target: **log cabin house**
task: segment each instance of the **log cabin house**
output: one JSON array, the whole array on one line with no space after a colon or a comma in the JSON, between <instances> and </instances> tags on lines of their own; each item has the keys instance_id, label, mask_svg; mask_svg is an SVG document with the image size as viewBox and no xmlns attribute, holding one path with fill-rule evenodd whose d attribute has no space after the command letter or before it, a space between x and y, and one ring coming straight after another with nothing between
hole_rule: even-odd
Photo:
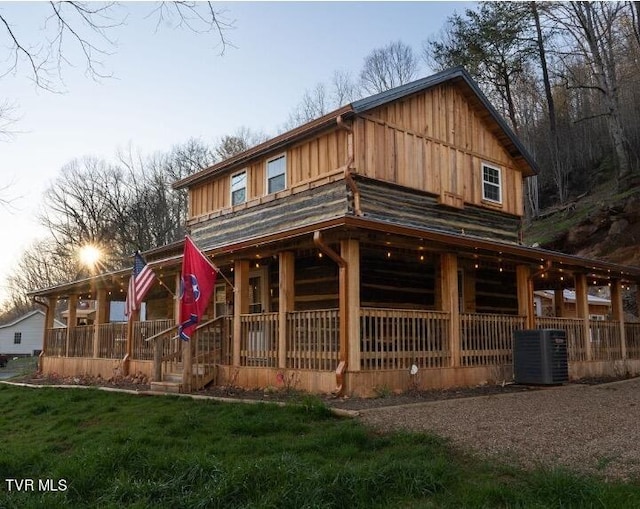
<instances>
[{"instance_id":1,"label":"log cabin house","mask_svg":"<svg viewBox=\"0 0 640 509\"><path fill-rule=\"evenodd\" d=\"M279 387L367 396L379 391L462 386L512 379L512 335L517 328L559 328L567 331L570 378L640 372L640 324L624 322L621 291L640 282L640 269L522 245L523 180L538 173L534 160L463 68L454 68L352 103L175 183L175 188L189 190L188 232L198 247L210 257L231 284L219 278L206 318L190 342L176 340L177 300L166 288L179 288L182 242L145 252L146 258L164 285L157 284L146 297L146 318L112 324L109 318L109 301L125 299L129 269L33 292L34 298L46 300L51 311L60 299L68 301L69 323L74 323L77 299L96 299L94 324L55 329L50 311L41 366L44 373L79 374L147 373L154 390L192 392L210 383L251 388ZM535 316L534 290L550 290L560 297L565 288L575 289L575 314L563 317L563 306L556 306L557 316ZM609 320L590 320L586 293L591 286L610 286L612 312ZM593 330L602 341L592 342Z\"/></svg>"}]
</instances>

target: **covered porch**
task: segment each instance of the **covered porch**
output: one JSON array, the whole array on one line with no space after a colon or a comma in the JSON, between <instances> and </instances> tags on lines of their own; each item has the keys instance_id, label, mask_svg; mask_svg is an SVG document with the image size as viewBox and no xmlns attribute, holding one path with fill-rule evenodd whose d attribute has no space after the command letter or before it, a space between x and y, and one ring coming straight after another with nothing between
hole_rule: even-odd
<instances>
[{"instance_id":1,"label":"covered porch","mask_svg":"<svg viewBox=\"0 0 640 509\"><path fill-rule=\"evenodd\" d=\"M95 324L46 330L42 366L44 373L110 375L142 372L148 376L156 390L191 392L211 383L249 388L268 387L369 396L382 391L454 387L512 380L512 332L525 328L555 328L567 331L570 378L640 374L640 323L626 321L621 298L624 292L635 291L638 277L627 268L521 247L470 238L368 224L368 228L354 225L310 230L286 239L206 250L233 286L223 282L217 285L207 315L189 343L176 339L176 298L163 287L156 287L147 302L147 320L110 324L105 304L116 288L94 288L97 311ZM548 289L561 293L564 288L576 289L576 316L566 317L562 306L556 306L554 316L535 316L533 290ZM587 297L590 286L609 288L612 309L604 321L590 318ZM180 259L163 264L163 281L177 283ZM67 295L71 316L74 299L87 295ZM155 270L161 264L150 261Z\"/></svg>"}]
</instances>

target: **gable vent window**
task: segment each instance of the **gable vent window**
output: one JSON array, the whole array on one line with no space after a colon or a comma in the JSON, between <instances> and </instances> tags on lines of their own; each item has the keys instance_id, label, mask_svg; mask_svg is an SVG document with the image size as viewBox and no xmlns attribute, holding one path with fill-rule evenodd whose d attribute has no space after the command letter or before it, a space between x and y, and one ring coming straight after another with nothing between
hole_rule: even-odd
<instances>
[{"instance_id":1,"label":"gable vent window","mask_svg":"<svg viewBox=\"0 0 640 509\"><path fill-rule=\"evenodd\" d=\"M246 202L247 176L246 170L241 172L231 176L231 202L232 206L238 205Z\"/></svg>"},{"instance_id":2,"label":"gable vent window","mask_svg":"<svg viewBox=\"0 0 640 509\"><path fill-rule=\"evenodd\" d=\"M267 190L268 194L274 193L285 189L286 185L286 158L284 154L267 162Z\"/></svg>"},{"instance_id":3,"label":"gable vent window","mask_svg":"<svg viewBox=\"0 0 640 509\"><path fill-rule=\"evenodd\" d=\"M483 199L493 202L502 203L501 180L501 169L482 164L483 194Z\"/></svg>"}]
</instances>

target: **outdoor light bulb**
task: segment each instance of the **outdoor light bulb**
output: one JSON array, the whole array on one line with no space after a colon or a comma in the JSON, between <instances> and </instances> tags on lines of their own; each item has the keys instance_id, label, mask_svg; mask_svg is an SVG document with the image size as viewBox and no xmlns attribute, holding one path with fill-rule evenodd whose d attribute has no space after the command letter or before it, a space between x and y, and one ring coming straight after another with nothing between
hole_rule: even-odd
<instances>
[{"instance_id":1,"label":"outdoor light bulb","mask_svg":"<svg viewBox=\"0 0 640 509\"><path fill-rule=\"evenodd\" d=\"M82 264L88 267L93 268L99 261L101 257L101 252L99 248L93 245L88 244L80 248L79 253L79 257Z\"/></svg>"}]
</instances>

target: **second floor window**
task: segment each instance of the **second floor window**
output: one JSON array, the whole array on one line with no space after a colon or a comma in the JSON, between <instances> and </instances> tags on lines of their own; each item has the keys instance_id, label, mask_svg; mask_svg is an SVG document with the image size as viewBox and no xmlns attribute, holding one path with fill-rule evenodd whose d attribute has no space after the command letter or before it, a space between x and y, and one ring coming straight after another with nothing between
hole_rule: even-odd
<instances>
[{"instance_id":1,"label":"second floor window","mask_svg":"<svg viewBox=\"0 0 640 509\"><path fill-rule=\"evenodd\" d=\"M14 344L21 344L22 333L21 332L18 332L14 333Z\"/></svg>"},{"instance_id":2,"label":"second floor window","mask_svg":"<svg viewBox=\"0 0 640 509\"><path fill-rule=\"evenodd\" d=\"M486 165L482 165L482 171L483 199L498 203L502 203L501 188L501 173L500 169Z\"/></svg>"},{"instance_id":3,"label":"second floor window","mask_svg":"<svg viewBox=\"0 0 640 509\"><path fill-rule=\"evenodd\" d=\"M232 206L240 204L246 202L247 175L246 170L231 176L231 204Z\"/></svg>"},{"instance_id":4,"label":"second floor window","mask_svg":"<svg viewBox=\"0 0 640 509\"><path fill-rule=\"evenodd\" d=\"M286 158L284 154L267 162L267 193L270 194L283 190L286 186Z\"/></svg>"}]
</instances>

